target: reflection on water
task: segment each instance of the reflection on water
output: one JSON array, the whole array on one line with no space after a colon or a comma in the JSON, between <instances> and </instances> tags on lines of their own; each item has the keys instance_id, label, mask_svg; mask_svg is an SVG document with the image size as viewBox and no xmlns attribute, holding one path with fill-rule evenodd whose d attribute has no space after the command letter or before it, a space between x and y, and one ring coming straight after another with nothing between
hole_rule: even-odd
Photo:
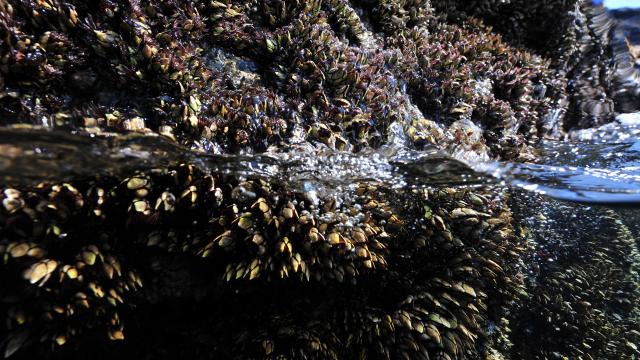
<instances>
[{"instance_id":1,"label":"reflection on water","mask_svg":"<svg viewBox=\"0 0 640 360\"><path fill-rule=\"evenodd\" d=\"M541 164L527 164L517 163L505 164L495 163L474 165L474 169L492 174L496 178L503 179L511 185L559 199L589 203L632 204L640 202L640 139L634 142L617 144L595 144L552 142L542 142Z\"/></svg>"}]
</instances>

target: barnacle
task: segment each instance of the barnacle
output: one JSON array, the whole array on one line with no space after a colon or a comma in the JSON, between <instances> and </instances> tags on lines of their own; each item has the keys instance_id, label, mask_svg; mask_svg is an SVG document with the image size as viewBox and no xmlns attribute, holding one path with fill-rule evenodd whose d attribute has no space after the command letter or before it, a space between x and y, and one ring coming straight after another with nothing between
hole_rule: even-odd
<instances>
[{"instance_id":1,"label":"barnacle","mask_svg":"<svg viewBox=\"0 0 640 360\"><path fill-rule=\"evenodd\" d=\"M557 239L544 239L532 234L543 246L531 266L535 281L523 303L523 308L511 322L514 333L515 356L522 357L528 356L545 357L559 356L591 359L602 358L631 358L638 354L637 344L640 339L639 310L635 300L639 294L637 269L639 258L635 239L627 227L620 221L619 216L610 210L603 210L603 216L595 221L595 231L578 241L562 233L556 235L564 241L559 244ZM584 208L575 205L574 210L585 217ZM535 207L524 212L536 212Z\"/></svg>"},{"instance_id":2,"label":"barnacle","mask_svg":"<svg viewBox=\"0 0 640 360\"><path fill-rule=\"evenodd\" d=\"M7 89L3 97L4 123L27 122L53 127L78 127L93 131L153 131L196 149L219 152L233 152L248 148L258 152L293 138L302 131L310 139L341 150L356 151L385 143L389 126L419 119L418 112L448 126L452 118L468 118L488 127L482 137L496 156L514 157L523 151L509 149L535 139L538 125L563 91L547 90L547 96L534 97L535 86L555 89L544 60L518 50L507 52L508 46L474 22L461 28L436 22L428 2L365 3L361 12L356 5L345 2L265 2L213 2L207 5L184 3L178 12L177 4L140 6L106 4L97 10L83 4L57 4L59 13L74 14L74 32L64 32L72 21L43 21L53 16L46 6L21 1L3 21L5 32L15 39L5 45L7 67L3 67ZM377 38L361 17L367 16L388 35L400 30L401 37ZM44 32L40 38L26 38L30 32Z\"/></svg>"},{"instance_id":3,"label":"barnacle","mask_svg":"<svg viewBox=\"0 0 640 360\"><path fill-rule=\"evenodd\" d=\"M518 0L509 2L486 0L460 1L456 0L432 0L434 8L453 22L462 22L471 17L478 17L504 35L509 42L527 47L549 58L552 62L555 74L560 78L556 85L567 95L566 103L560 106L568 112L563 125L566 128L595 126L610 121L617 111L633 111L637 105L630 105L625 93L634 91L624 81L634 72L629 61L618 57L617 45L611 41L611 34L614 21L604 10L592 7L590 1L583 0L563 1L553 0L535 3ZM571 77L566 79L570 72ZM605 59L616 59L611 61Z\"/></svg>"},{"instance_id":4,"label":"barnacle","mask_svg":"<svg viewBox=\"0 0 640 360\"><path fill-rule=\"evenodd\" d=\"M28 338L83 350L81 338L89 338L100 328L110 340L128 339L128 328L146 327L133 308L120 315L122 306L149 307L148 301L169 301L173 298L192 298L197 307L212 302L220 308L207 316L218 339L198 346L209 348L236 343L220 356L234 357L234 353L252 357L280 355L331 358L368 356L374 358L425 357L441 351L453 358L477 353L476 344L487 341L477 334L491 319L497 322L508 302L513 301L521 285L513 275L519 271L518 245L511 233L509 209L490 205L490 198L469 191L446 188L435 191L412 190L400 203L388 201L392 194L372 184L359 184L352 199L314 198L309 194L292 192L259 178L243 180L203 172L194 166L183 164L161 172L139 173L120 181L88 180L73 188L70 184L41 185L25 194L10 188L4 190L4 221L2 250L8 260L3 269L24 269L22 278L14 279L15 285L4 290L22 300L6 309L12 321L7 329L13 338L26 332ZM197 280L204 293L199 295L172 272L191 271L205 267L207 276ZM167 268L171 253L186 258L179 271ZM114 254L125 254L136 249L137 255L124 263ZM76 323L79 317L92 316L92 322ZM229 312L229 307L247 308L241 312ZM47 314L43 325L37 314ZM33 224L51 224L48 229Z\"/></svg>"},{"instance_id":5,"label":"barnacle","mask_svg":"<svg viewBox=\"0 0 640 360\"><path fill-rule=\"evenodd\" d=\"M39 340L33 336L41 336L40 341L50 342L61 346L82 332L100 332L113 339L122 339L122 326L119 313L128 296L141 286L140 277L135 271L128 270L112 247L111 235L106 228L96 232L89 230L101 222L98 203L104 199L104 193L98 188L90 189L87 197L74 187L67 183L53 185L41 184L31 191L23 193L12 189L5 189L3 193L2 233L3 239L0 249L4 259L1 275L3 279L3 293L9 300L4 302L2 308L7 317L4 333L8 333L8 344L5 348L5 358L19 349L22 344ZM75 223L81 217L90 226L81 232ZM24 329L37 329L37 333L29 332ZM94 210L87 213L82 212L86 209Z\"/></svg>"}]
</instances>

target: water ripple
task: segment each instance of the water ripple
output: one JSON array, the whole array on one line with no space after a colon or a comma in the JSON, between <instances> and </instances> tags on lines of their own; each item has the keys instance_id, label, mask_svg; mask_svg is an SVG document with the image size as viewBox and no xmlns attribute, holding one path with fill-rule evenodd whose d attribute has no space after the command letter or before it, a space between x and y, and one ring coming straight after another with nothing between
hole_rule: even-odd
<instances>
[{"instance_id":1,"label":"water ripple","mask_svg":"<svg viewBox=\"0 0 640 360\"><path fill-rule=\"evenodd\" d=\"M214 155L196 152L182 147L160 136L135 134L121 135L70 134L56 131L12 128L0 129L0 175L8 185L31 185L45 181L65 181L80 177L110 176L123 177L138 171L148 171L187 162L207 170L241 177L254 176L286 183L294 189L339 192L358 182L371 181L394 189L439 186L477 186L496 185L519 188L560 199L579 202L634 205L640 203L640 140L612 144L545 141L541 143L541 163L486 162L455 157L441 150L431 149L421 151L411 150L395 145L356 154L335 151L320 145L292 145L277 153L226 155Z\"/></svg>"}]
</instances>

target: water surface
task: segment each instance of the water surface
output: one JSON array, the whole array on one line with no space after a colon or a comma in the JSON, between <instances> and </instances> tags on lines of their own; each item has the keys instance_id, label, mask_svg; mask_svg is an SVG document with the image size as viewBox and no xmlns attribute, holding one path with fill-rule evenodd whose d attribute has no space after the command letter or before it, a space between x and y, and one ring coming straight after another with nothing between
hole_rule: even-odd
<instances>
[{"instance_id":1,"label":"water surface","mask_svg":"<svg viewBox=\"0 0 640 360\"><path fill-rule=\"evenodd\" d=\"M277 153L229 155L214 155L197 152L184 148L160 136L135 134L123 135L70 134L60 131L25 129L0 129L0 173L6 183L18 185L34 184L46 180L65 180L96 175L115 176L126 176L134 172L166 167L181 162L188 162L207 170L242 176L258 176L277 181L282 181L299 190L317 188L326 191L335 191L361 181L373 181L392 188L442 186L478 186L498 184L508 188L518 188L559 199L580 202L632 206L640 203L640 114L618 116L618 122L595 129L573 132L569 141L543 141L539 146L539 162L525 163L469 160L437 149L411 150L396 144L355 154L308 145L292 145Z\"/></svg>"}]
</instances>

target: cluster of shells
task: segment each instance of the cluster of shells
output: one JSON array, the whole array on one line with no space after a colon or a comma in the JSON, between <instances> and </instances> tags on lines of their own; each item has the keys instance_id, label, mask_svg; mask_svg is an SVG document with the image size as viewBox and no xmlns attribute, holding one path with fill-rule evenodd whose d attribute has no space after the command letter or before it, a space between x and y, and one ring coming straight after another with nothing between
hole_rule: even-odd
<instances>
[{"instance_id":1,"label":"cluster of shells","mask_svg":"<svg viewBox=\"0 0 640 360\"><path fill-rule=\"evenodd\" d=\"M556 216L552 221L540 213L540 206L515 210L532 219L532 227L525 236L538 243L538 250L531 254L534 259L529 262L533 275L521 308L511 321L512 338L514 345L513 358L574 358L578 359L633 358L637 356L640 339L640 310L637 305L640 289L638 285L640 257L636 237L622 221L618 213L606 208L598 209L599 216L595 219L585 206L554 203L555 209L546 216ZM548 221L567 222L571 216L581 217L591 224L579 229L588 235L575 236L576 229L570 226L550 237L536 231L547 226Z\"/></svg>"},{"instance_id":2,"label":"cluster of shells","mask_svg":"<svg viewBox=\"0 0 640 360\"><path fill-rule=\"evenodd\" d=\"M433 7L444 13L449 21L456 23L463 23L473 17L478 17L504 35L511 44L518 44L543 55L551 61L551 68L557 81L554 86L567 91L554 106L566 112L563 127L593 127L612 121L617 112L628 112L637 110L638 85L638 74L634 67L633 60L627 57L623 44L616 44L612 36L615 29L615 22L603 8L592 7L589 0L566 1L562 0L551 0L540 2L521 0L502 1L494 0L472 0L468 1L446 0L432 0Z\"/></svg>"},{"instance_id":3,"label":"cluster of shells","mask_svg":"<svg viewBox=\"0 0 640 360\"><path fill-rule=\"evenodd\" d=\"M476 19L456 26L444 23L427 1L367 2L353 4L343 1L286 2L256 1L248 2L198 2L127 4L105 1L92 5L74 2L22 1L0 3L0 24L6 39L2 44L1 84L2 121L6 124L26 123L53 128L78 129L94 132L128 131L155 132L193 148L216 152L262 151L287 141L306 139L341 150L357 151L367 147L376 147L387 141L389 125L398 124L408 132L412 144L419 148L430 144L442 147L464 144L475 152L488 153L494 157L531 159L529 145L541 136L559 136L553 130L562 129L562 118L550 116L552 108L566 108L567 76L558 76L543 57L509 45Z\"/></svg>"},{"instance_id":4,"label":"cluster of shells","mask_svg":"<svg viewBox=\"0 0 640 360\"><path fill-rule=\"evenodd\" d=\"M44 357L137 355L142 358L299 358L464 359L521 349L510 342L509 311L524 295L523 239L514 231L506 194L449 188L395 192L373 183L353 184L344 195L322 197L262 178L246 178L206 171L187 163L117 178L104 176L18 187L5 184L0 199L0 267L3 350L5 356ZM319 148L356 152L394 141L416 149L435 147L472 153L487 158L533 160L532 144L543 136L559 137L566 126L576 125L557 115L580 103L560 56L518 43L537 30L524 27L505 40L476 17L448 20L448 15L469 13L491 24L496 1L482 1L486 13L473 14L459 2L385 1L138 1L0 0L0 124L103 134L130 132L157 134L192 149L213 153L251 153L282 150L289 144L304 142ZM551 13L556 1L547 1L533 13ZM572 47L578 42L576 37L563 39ZM580 1L562 1L580 9ZM585 322L579 325L597 327L601 323Z\"/></svg>"},{"instance_id":5,"label":"cluster of shells","mask_svg":"<svg viewBox=\"0 0 640 360\"><path fill-rule=\"evenodd\" d=\"M191 301L211 328L191 327L193 344L175 343L176 349L156 346L146 333L132 335L132 343L159 356L222 358L428 358L436 353L445 358L463 358L476 355L480 344L488 343L491 337L483 332L489 321L499 322L505 308L521 290L519 252L523 250L512 233L510 211L486 194L449 188L410 191L401 200L372 184L354 184L353 197L319 199L255 179L240 181L202 172L192 166L184 164L160 173L141 173L121 181L92 180L77 184L42 184L23 192L7 187L2 196L2 241L4 291L13 299L4 303L9 339L4 353L9 355L27 346L65 351L83 351L83 339L101 335L112 340L124 340L128 328L149 330L158 325L166 332L165 314L144 322L146 308L162 302ZM178 309L188 317L191 309ZM181 257L181 266L171 265ZM209 335L204 342L199 331Z\"/></svg>"}]
</instances>

